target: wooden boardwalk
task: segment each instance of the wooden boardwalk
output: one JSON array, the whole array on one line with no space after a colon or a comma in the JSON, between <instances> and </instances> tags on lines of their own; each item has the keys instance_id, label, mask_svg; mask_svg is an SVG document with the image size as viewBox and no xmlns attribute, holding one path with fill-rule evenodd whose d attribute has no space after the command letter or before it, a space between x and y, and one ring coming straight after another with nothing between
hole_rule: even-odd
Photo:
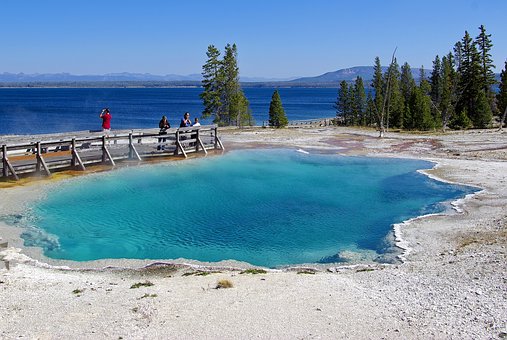
<instances>
[{"instance_id":1,"label":"wooden boardwalk","mask_svg":"<svg viewBox=\"0 0 507 340\"><path fill-rule=\"evenodd\" d=\"M85 170L88 165L105 164L115 166L117 162L128 161L135 161L140 162L146 159L164 156L186 157L190 153L200 153L207 154L208 150L223 150L224 148L218 136L218 128L214 125L208 126L168 129L166 134L153 133L153 130L144 132L142 131L125 134L112 134L108 136L72 137L65 137L58 140L40 141L18 144L2 144L2 161L0 167L0 180L5 180L11 178L18 180L20 175L39 174L50 176L53 171L73 169L78 170Z\"/></svg>"}]
</instances>

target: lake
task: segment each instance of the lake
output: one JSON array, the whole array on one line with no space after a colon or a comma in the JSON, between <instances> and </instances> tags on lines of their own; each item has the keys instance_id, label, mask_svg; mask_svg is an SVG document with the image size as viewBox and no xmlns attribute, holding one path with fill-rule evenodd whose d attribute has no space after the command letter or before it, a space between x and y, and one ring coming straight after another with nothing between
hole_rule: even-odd
<instances>
[{"instance_id":1,"label":"lake","mask_svg":"<svg viewBox=\"0 0 507 340\"><path fill-rule=\"evenodd\" d=\"M203 107L199 94L203 92L201 88L0 88L0 134L31 134L94 130L101 129L101 121L98 117L102 107L109 107L113 116L111 129L137 129L158 127L158 122L162 115L166 115L173 127L178 125L183 113L187 111L191 113L191 117L200 117ZM336 113L333 107L337 96L337 89L327 88L280 88L279 90L284 107L289 120L296 120L334 117ZM269 105L274 88L245 88L244 91L249 101L253 116L257 126L268 120ZM210 119L202 123L211 123Z\"/></svg>"}]
</instances>

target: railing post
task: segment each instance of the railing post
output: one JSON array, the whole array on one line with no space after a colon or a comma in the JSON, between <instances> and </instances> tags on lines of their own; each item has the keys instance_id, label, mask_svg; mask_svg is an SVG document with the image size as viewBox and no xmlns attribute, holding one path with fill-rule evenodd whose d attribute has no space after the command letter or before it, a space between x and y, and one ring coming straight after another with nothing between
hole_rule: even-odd
<instances>
[{"instance_id":1,"label":"railing post","mask_svg":"<svg viewBox=\"0 0 507 340\"><path fill-rule=\"evenodd\" d=\"M7 155L7 145L3 145L2 147L3 155L3 160L2 158L3 164L3 174L6 178L8 175L8 174L9 169L11 173L15 180L19 180L19 178L14 168L9 161Z\"/></svg>"},{"instance_id":2,"label":"railing post","mask_svg":"<svg viewBox=\"0 0 507 340\"><path fill-rule=\"evenodd\" d=\"M195 151L198 152L199 150L199 140L200 136L199 131L199 127L196 131L195 138L196 136L196 140L195 144L196 148Z\"/></svg>"},{"instance_id":3,"label":"railing post","mask_svg":"<svg viewBox=\"0 0 507 340\"><path fill-rule=\"evenodd\" d=\"M8 176L7 151L7 145L3 145L2 148L2 154L3 152L2 161L3 167L2 169L3 177L7 177Z\"/></svg>"},{"instance_id":4,"label":"railing post","mask_svg":"<svg viewBox=\"0 0 507 340\"><path fill-rule=\"evenodd\" d=\"M72 138L71 146L72 150L71 152L72 156L71 161L71 166L74 168L76 165L76 160L75 151L76 147L75 138Z\"/></svg>"},{"instance_id":5,"label":"railing post","mask_svg":"<svg viewBox=\"0 0 507 340\"><path fill-rule=\"evenodd\" d=\"M80 168L82 171L86 170L86 169L77 151L76 146L75 138L72 138L72 146L71 155L72 153L71 164L72 168L74 168L77 166L76 162L78 163Z\"/></svg>"},{"instance_id":6,"label":"railing post","mask_svg":"<svg viewBox=\"0 0 507 340\"><path fill-rule=\"evenodd\" d=\"M180 142L179 134L179 130L176 130L175 135L176 141L175 143L176 147L174 153L174 155L178 155L179 151L178 149Z\"/></svg>"},{"instance_id":7,"label":"railing post","mask_svg":"<svg viewBox=\"0 0 507 340\"><path fill-rule=\"evenodd\" d=\"M130 132L129 135L129 159L132 159L133 157L133 141L132 132Z\"/></svg>"},{"instance_id":8,"label":"railing post","mask_svg":"<svg viewBox=\"0 0 507 340\"><path fill-rule=\"evenodd\" d=\"M216 126L215 125L214 132L214 149L217 149L218 141L218 137L217 132L218 130Z\"/></svg>"},{"instance_id":9,"label":"railing post","mask_svg":"<svg viewBox=\"0 0 507 340\"><path fill-rule=\"evenodd\" d=\"M37 158L36 164L36 168L37 172L41 171L41 167L45 169L44 170L47 176L51 176L51 174L47 165L44 160L43 155L42 157L42 152L41 141L37 142L37 147L36 160Z\"/></svg>"},{"instance_id":10,"label":"railing post","mask_svg":"<svg viewBox=\"0 0 507 340\"><path fill-rule=\"evenodd\" d=\"M107 158L106 153L106 137L104 134L102 137L102 163L105 163Z\"/></svg>"},{"instance_id":11,"label":"railing post","mask_svg":"<svg viewBox=\"0 0 507 340\"><path fill-rule=\"evenodd\" d=\"M40 172L41 168L40 160L41 152L41 145L40 141L36 143L36 160L37 158L36 167L36 171L39 172Z\"/></svg>"},{"instance_id":12,"label":"railing post","mask_svg":"<svg viewBox=\"0 0 507 340\"><path fill-rule=\"evenodd\" d=\"M108 158L110 163L114 168L115 164L114 159L109 151L106 146L106 136L102 136L102 163L105 163Z\"/></svg>"}]
</instances>

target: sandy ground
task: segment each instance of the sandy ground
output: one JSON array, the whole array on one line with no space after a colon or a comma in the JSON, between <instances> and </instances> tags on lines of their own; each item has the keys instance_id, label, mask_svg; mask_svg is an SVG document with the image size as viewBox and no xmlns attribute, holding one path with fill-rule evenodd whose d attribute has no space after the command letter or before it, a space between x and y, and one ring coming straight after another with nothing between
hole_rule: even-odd
<instances>
[{"instance_id":1,"label":"sandy ground","mask_svg":"<svg viewBox=\"0 0 507 340\"><path fill-rule=\"evenodd\" d=\"M132 269L75 269L76 264L62 263L73 270L56 267L33 250L19 248L18 230L0 224L0 237L9 242L9 248L0 248L0 256L10 268L0 265L0 338L75 339L239 339L243 338L280 339L474 339L507 338L507 133L492 131L420 135L389 133L379 140L374 131L331 127L275 131L270 129L224 130L221 135L226 148L269 147L284 146L339 154L421 158L439 162L430 175L449 181L479 186L483 191L455 203L459 214L431 216L417 219L396 227L400 247L406 248L403 263L392 265L377 264L330 268L318 271L298 270L270 270L264 274L250 274L226 267L235 264L225 263L213 269L197 266L171 265ZM35 196L43 192L45 181L1 190L0 214L14 213L23 207L27 194ZM234 287L216 289L219 280L228 280ZM96 262L87 267L103 268L112 263Z\"/></svg>"}]
</instances>

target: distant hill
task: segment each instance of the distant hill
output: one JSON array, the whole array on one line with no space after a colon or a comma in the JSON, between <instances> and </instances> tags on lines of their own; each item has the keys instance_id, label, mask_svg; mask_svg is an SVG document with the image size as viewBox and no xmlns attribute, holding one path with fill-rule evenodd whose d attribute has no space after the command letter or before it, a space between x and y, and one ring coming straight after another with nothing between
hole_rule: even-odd
<instances>
[{"instance_id":1,"label":"distant hill","mask_svg":"<svg viewBox=\"0 0 507 340\"><path fill-rule=\"evenodd\" d=\"M332 72L328 72L318 76L312 77L306 77L295 79L290 82L295 83L338 83L344 80L348 82L354 81L358 76L362 78L366 86L366 82L369 83L373 79L374 73L374 66L358 66L356 67L342 69ZM414 78L417 82L419 78L420 69L411 69ZM432 71L425 69L427 77ZM384 73L387 69L386 65L385 67L381 67Z\"/></svg>"},{"instance_id":2,"label":"distant hill","mask_svg":"<svg viewBox=\"0 0 507 340\"><path fill-rule=\"evenodd\" d=\"M370 84L374 74L374 66L358 66L356 67L342 69L332 72L328 72L318 76L298 78L286 83L291 83L298 84L302 83L309 84L313 83L323 85L327 83L339 83L344 80L348 82L353 82L358 76L362 78L365 84L365 86ZM420 68L411 68L413 78L418 82L420 78ZM426 77L430 77L432 70L426 69L425 70ZM500 81L500 73L495 74L497 81ZM388 66L382 67L382 72L387 72Z\"/></svg>"}]
</instances>

